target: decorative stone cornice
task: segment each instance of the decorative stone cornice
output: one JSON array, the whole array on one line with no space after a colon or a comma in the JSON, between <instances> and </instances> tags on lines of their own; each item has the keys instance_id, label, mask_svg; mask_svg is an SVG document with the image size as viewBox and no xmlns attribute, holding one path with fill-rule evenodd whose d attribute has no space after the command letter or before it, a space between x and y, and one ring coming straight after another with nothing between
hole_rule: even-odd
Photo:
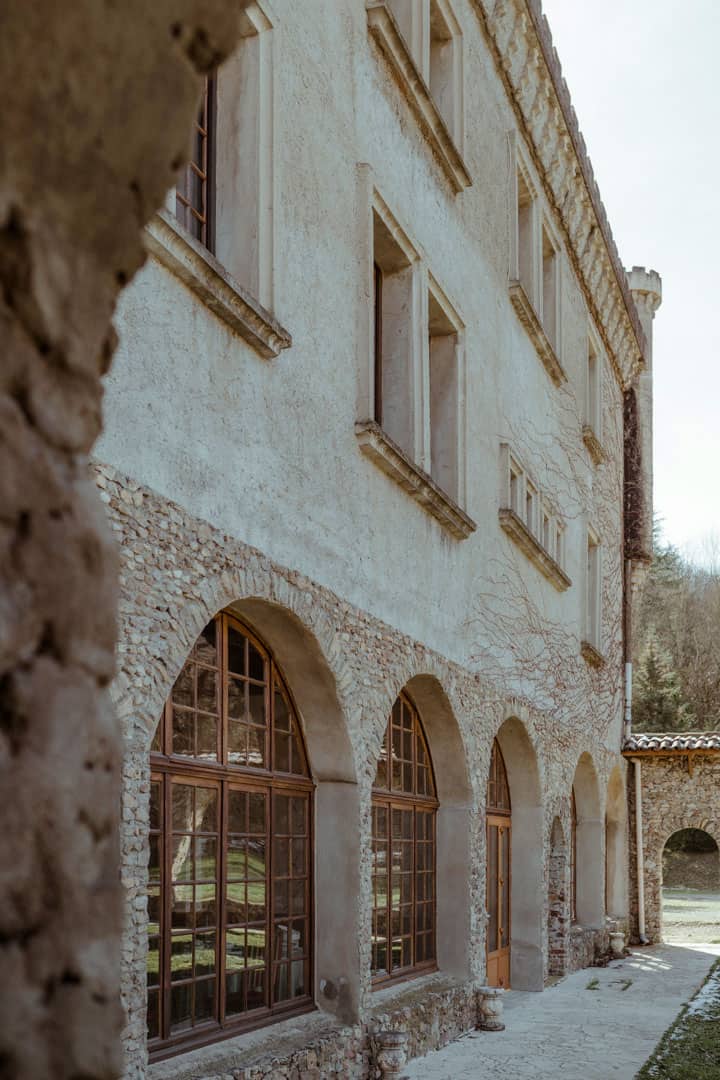
<instances>
[{"instance_id":1,"label":"decorative stone cornice","mask_svg":"<svg viewBox=\"0 0 720 1080\"><path fill-rule=\"evenodd\" d=\"M385 0L367 0L368 29L388 62L396 82L419 121L429 145L456 193L470 186L472 182L469 172L446 124L437 108L429 89L411 54L392 14L386 5Z\"/></svg>"},{"instance_id":2,"label":"decorative stone cornice","mask_svg":"<svg viewBox=\"0 0 720 1080\"><path fill-rule=\"evenodd\" d=\"M624 388L631 384L644 363L647 343L612 234L547 21L542 12L540 0L470 0L488 40L521 129L526 137L547 196L565 235L568 255L576 272L590 310L602 336L614 371Z\"/></svg>"},{"instance_id":3,"label":"decorative stone cornice","mask_svg":"<svg viewBox=\"0 0 720 1080\"><path fill-rule=\"evenodd\" d=\"M144 231L145 249L176 276L202 300L211 311L225 322L263 357L267 359L273 358L292 344L291 336L265 309L240 286L210 252L190 235L171 213L161 209L150 221Z\"/></svg>"},{"instance_id":4,"label":"decorative stone cornice","mask_svg":"<svg viewBox=\"0 0 720 1080\"><path fill-rule=\"evenodd\" d=\"M435 482L432 478L407 457L404 451L391 439L374 420L356 422L355 431L362 452L435 518L457 539L468 538L478 526Z\"/></svg>"}]
</instances>

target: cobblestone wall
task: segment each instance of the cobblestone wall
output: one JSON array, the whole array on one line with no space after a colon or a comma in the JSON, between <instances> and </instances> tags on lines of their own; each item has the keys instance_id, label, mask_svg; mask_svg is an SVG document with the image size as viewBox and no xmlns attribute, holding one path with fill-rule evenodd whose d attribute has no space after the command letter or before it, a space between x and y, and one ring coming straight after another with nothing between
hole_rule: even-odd
<instances>
[{"instance_id":1,"label":"cobblestone wall","mask_svg":"<svg viewBox=\"0 0 720 1080\"><path fill-rule=\"evenodd\" d=\"M436 683L447 706L441 722L455 730L444 734L439 720L430 740L433 754L446 734L456 756L464 757L469 780L470 836L466 886L471 896L467 940L462 943L467 962L466 984L431 995L420 991L409 1005L388 1000L386 1023L402 1009L402 1023L409 1029L412 1054L424 1053L471 1026L471 985L485 974L484 806L492 740L506 717L517 716L527 734L537 761L547 848L552 820L558 814L569 831L568 776L572 776L580 751L592 746L602 786L617 758L581 729L574 740L555 737L553 718L536 714L513 701L499 700L475 673L445 659L293 571L275 565L261 553L195 519L176 506L104 466L96 469L97 481L122 547L119 668L112 692L125 739L122 821L122 878L126 896L126 927L123 961L123 996L126 1009L126 1077L145 1076L145 989L147 826L149 787L149 744L165 699L198 634L216 612L245 598L288 612L318 649L331 675L359 789L361 836L369 836L370 791L387 717L399 690L420 675ZM362 844L357 918L360 979L359 1021L366 1024L379 1006L377 996L369 994L370 888L369 844ZM547 903L536 912L547 969ZM333 1035L331 1054L347 1055L346 1036ZM547 898L548 851L542 850L542 894ZM226 1075L255 1077L266 1073L236 1071ZM233 1056L231 1039L226 1054Z\"/></svg>"},{"instance_id":2,"label":"cobblestone wall","mask_svg":"<svg viewBox=\"0 0 720 1080\"><path fill-rule=\"evenodd\" d=\"M642 802L645 896L645 932L650 941L660 941L662 936L662 853L667 839L676 831L688 828L705 830L720 846L720 754L695 755L690 776L686 754L642 756ZM633 779L630 802L631 816L631 906L633 933L638 933L637 869L635 837L635 788Z\"/></svg>"}]
</instances>

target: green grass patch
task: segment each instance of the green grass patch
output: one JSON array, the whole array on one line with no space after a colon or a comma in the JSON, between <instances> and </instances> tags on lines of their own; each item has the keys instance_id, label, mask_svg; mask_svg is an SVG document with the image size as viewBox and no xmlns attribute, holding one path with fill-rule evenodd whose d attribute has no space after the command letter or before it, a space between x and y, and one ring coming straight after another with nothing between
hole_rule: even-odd
<instances>
[{"instance_id":1,"label":"green grass patch","mask_svg":"<svg viewBox=\"0 0 720 1080\"><path fill-rule=\"evenodd\" d=\"M689 1004L685 1006L671 1027L666 1031L654 1052L636 1076L636 1080L720 1080L720 961L715 962L703 987Z\"/></svg>"}]
</instances>

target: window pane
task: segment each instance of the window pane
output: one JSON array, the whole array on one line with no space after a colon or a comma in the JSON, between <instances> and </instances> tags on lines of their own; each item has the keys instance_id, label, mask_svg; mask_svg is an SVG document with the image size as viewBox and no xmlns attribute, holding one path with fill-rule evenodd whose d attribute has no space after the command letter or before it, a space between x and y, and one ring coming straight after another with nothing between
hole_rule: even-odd
<instances>
[{"instance_id":1,"label":"window pane","mask_svg":"<svg viewBox=\"0 0 720 1080\"><path fill-rule=\"evenodd\" d=\"M215 671L205 668L199 667L197 671L197 708L203 712L216 714L218 710L217 693L217 684Z\"/></svg>"},{"instance_id":2,"label":"window pane","mask_svg":"<svg viewBox=\"0 0 720 1080\"><path fill-rule=\"evenodd\" d=\"M214 620L206 626L196 643L193 653L195 659L211 666L217 667L216 638L216 624Z\"/></svg>"},{"instance_id":3,"label":"window pane","mask_svg":"<svg viewBox=\"0 0 720 1080\"><path fill-rule=\"evenodd\" d=\"M246 675L245 653L246 639L235 628L230 626L228 629L228 670L239 675Z\"/></svg>"},{"instance_id":4,"label":"window pane","mask_svg":"<svg viewBox=\"0 0 720 1080\"><path fill-rule=\"evenodd\" d=\"M195 974L196 976L214 973L216 964L215 957L215 932L196 934L195 943Z\"/></svg>"},{"instance_id":5,"label":"window pane","mask_svg":"<svg viewBox=\"0 0 720 1080\"><path fill-rule=\"evenodd\" d=\"M172 753L185 756L194 756L195 750L194 744L195 714L188 710L173 707L172 720Z\"/></svg>"},{"instance_id":6,"label":"window pane","mask_svg":"<svg viewBox=\"0 0 720 1080\"><path fill-rule=\"evenodd\" d=\"M265 663L264 659L258 650L250 643L248 643L249 662L248 667L248 674L251 679L265 681Z\"/></svg>"},{"instance_id":7,"label":"window pane","mask_svg":"<svg viewBox=\"0 0 720 1080\"><path fill-rule=\"evenodd\" d=\"M193 950L193 936L190 934L172 935L171 944L171 977L174 982L192 978Z\"/></svg>"},{"instance_id":8,"label":"window pane","mask_svg":"<svg viewBox=\"0 0 720 1080\"><path fill-rule=\"evenodd\" d=\"M174 1033L191 1027L192 1007L192 982L172 987L171 994L171 1005L170 1014L171 1032Z\"/></svg>"},{"instance_id":9,"label":"window pane","mask_svg":"<svg viewBox=\"0 0 720 1080\"><path fill-rule=\"evenodd\" d=\"M215 1015L215 979L206 979L195 983L195 1024L210 1019Z\"/></svg>"},{"instance_id":10,"label":"window pane","mask_svg":"<svg viewBox=\"0 0 720 1080\"><path fill-rule=\"evenodd\" d=\"M245 697L247 684L241 680L230 677L227 683L228 716L233 719L244 720L246 711Z\"/></svg>"},{"instance_id":11,"label":"window pane","mask_svg":"<svg viewBox=\"0 0 720 1080\"><path fill-rule=\"evenodd\" d=\"M184 666L173 687L171 694L172 701L174 705L186 706L191 708L195 706L193 688L195 665L190 662Z\"/></svg>"}]
</instances>

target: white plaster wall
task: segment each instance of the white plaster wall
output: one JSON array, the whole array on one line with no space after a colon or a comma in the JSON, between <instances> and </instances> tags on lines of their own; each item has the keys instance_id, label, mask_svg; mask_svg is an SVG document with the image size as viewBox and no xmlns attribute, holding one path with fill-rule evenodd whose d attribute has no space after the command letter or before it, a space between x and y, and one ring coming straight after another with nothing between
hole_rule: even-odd
<instances>
[{"instance_id":1,"label":"white plaster wall","mask_svg":"<svg viewBox=\"0 0 720 1080\"><path fill-rule=\"evenodd\" d=\"M577 434L576 475L555 492L559 508L568 516L566 569L574 585L559 595L498 527L499 444L514 432L532 430L536 459L525 462L542 484L561 428L559 397L509 302L507 285L510 250L510 159L507 136L516 123L469 0L455 0L454 8L464 34L466 133L465 159L474 184L459 196L452 193L409 107L368 35L363 0L273 0L277 66L274 314L293 337L293 347L273 360L263 360L164 268L151 260L124 297L115 320L122 342L106 389L106 428L97 457L336 593L449 658L467 665L483 631L474 621L483 593L495 589L493 568L509 558L547 621L570 628L579 650L583 612L586 515L577 508L577 477L596 486L586 511L592 519L599 487L614 504L602 536L606 560L620 561L621 394L613 376L605 374L604 421L616 458L596 473ZM359 162L372 166L376 187L426 257L429 268L465 321L467 366L467 510L479 527L469 539L458 542L359 451L354 434L360 378L367 359L360 327L366 326L370 287L362 256L367 207L360 204ZM568 262L562 260L563 363L582 402L586 330L585 304ZM605 605L610 684L621 686L619 643L620 595L614 585ZM619 745L619 694L606 697L607 745Z\"/></svg>"}]
</instances>

